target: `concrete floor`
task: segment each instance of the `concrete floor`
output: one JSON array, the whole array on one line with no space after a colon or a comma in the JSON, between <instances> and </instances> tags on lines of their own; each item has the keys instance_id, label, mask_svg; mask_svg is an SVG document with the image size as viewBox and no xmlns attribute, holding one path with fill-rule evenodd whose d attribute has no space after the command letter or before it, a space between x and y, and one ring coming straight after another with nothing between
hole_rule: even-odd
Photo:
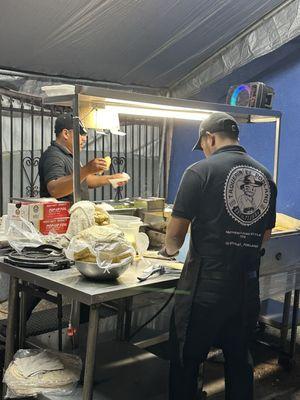
<instances>
[{"instance_id":1,"label":"concrete floor","mask_svg":"<svg viewBox=\"0 0 300 400\"><path fill-rule=\"evenodd\" d=\"M256 344L253 349L253 356L255 364L255 400L300 400L300 329L299 329L297 346L296 351L296 365L292 370L288 372L278 365L277 361L278 357L276 352L264 346ZM205 389L208 394L208 399L213 400L220 400L224 399L223 365L212 358L206 363L205 376ZM278 331L267 327L266 335L275 341L278 339ZM0 319L7 318L7 306L5 302L0 305ZM50 306L46 302L42 302L38 307L39 311Z\"/></svg>"},{"instance_id":2,"label":"concrete floor","mask_svg":"<svg viewBox=\"0 0 300 400\"><path fill-rule=\"evenodd\" d=\"M297 346L296 360L297 362L295 367L289 372L283 370L283 368L278 365L277 359L277 354L272 350L260 345L255 345L252 353L254 358L255 366L255 400L300 400L300 345ZM209 400L224 400L223 364L210 361L206 363L205 378L205 390L207 391Z\"/></svg>"}]
</instances>

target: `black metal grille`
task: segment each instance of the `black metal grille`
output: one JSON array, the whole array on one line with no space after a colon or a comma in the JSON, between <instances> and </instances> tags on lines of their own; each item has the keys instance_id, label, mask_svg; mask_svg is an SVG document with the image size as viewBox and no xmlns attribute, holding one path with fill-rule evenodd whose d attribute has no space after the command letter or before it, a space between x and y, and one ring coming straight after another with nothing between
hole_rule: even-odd
<instances>
[{"instance_id":1,"label":"black metal grille","mask_svg":"<svg viewBox=\"0 0 300 400\"><path fill-rule=\"evenodd\" d=\"M158 169L161 144L161 126L158 122L123 120L121 122L121 131L126 132L126 136L100 135L95 132L89 135L88 143L82 163L85 163L96 156L101 157L110 155L112 161L110 174L123 172L127 172L131 178L128 185L115 190L110 186L95 189L93 195L93 200L142 196L152 196L157 194L159 183L159 173Z\"/></svg>"},{"instance_id":2,"label":"black metal grille","mask_svg":"<svg viewBox=\"0 0 300 400\"><path fill-rule=\"evenodd\" d=\"M5 214L7 201L12 197L35 197L39 195L38 163L40 156L54 138L54 124L56 116L68 109L56 106L43 106L41 97L14 93L0 89L0 95L0 212ZM132 177L127 186L114 190L111 186L107 186L95 189L90 193L90 199L98 200L127 197L156 195L160 188L160 193L164 193L164 184L159 185L159 160L162 143L162 126L159 121L149 120L130 120L123 118L121 122L121 130L127 133L127 136L101 135L95 132L89 132L88 143L82 154L82 162L84 163L96 157L102 157L110 155L112 159L111 174L125 171Z\"/></svg>"}]
</instances>

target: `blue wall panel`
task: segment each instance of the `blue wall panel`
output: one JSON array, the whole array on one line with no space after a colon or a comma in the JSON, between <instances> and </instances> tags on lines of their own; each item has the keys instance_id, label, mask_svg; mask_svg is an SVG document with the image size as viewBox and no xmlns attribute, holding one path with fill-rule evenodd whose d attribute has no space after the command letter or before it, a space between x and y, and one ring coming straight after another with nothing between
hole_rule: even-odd
<instances>
[{"instance_id":1,"label":"blue wall panel","mask_svg":"<svg viewBox=\"0 0 300 400\"><path fill-rule=\"evenodd\" d=\"M273 108L283 112L282 127L282 136L280 152L278 194L278 211L283 212L300 219L300 61L299 50L274 63L274 55L272 65L267 66L264 71L255 77L250 64L248 78L243 81L259 80L273 87L276 92ZM180 179L185 168L199 159L199 154L192 154L191 149L198 134L198 127L194 125L183 126L177 124L175 128L171 161L168 202L172 202L176 193ZM252 156L261 162L272 172L273 168L274 139L275 129L274 124L241 125L241 142ZM219 93L214 99L212 91L209 101L220 101ZM240 83L232 74L232 84Z\"/></svg>"},{"instance_id":2,"label":"blue wall panel","mask_svg":"<svg viewBox=\"0 0 300 400\"><path fill-rule=\"evenodd\" d=\"M169 184L168 197L167 201L171 203L173 202L183 173L188 166L198 161L203 157L203 153L200 151L191 151L198 138L198 123L196 124L187 122L185 123L177 123L174 128L172 148L170 164L170 173Z\"/></svg>"}]
</instances>

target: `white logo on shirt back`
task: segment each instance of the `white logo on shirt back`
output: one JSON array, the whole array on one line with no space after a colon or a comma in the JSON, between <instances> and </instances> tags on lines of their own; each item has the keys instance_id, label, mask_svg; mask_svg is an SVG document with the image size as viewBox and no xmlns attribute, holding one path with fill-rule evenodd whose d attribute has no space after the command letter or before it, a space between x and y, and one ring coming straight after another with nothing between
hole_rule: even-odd
<instances>
[{"instance_id":1,"label":"white logo on shirt back","mask_svg":"<svg viewBox=\"0 0 300 400\"><path fill-rule=\"evenodd\" d=\"M233 219L242 225L249 226L255 223L266 214L269 208L270 198L270 186L267 178L261 171L249 166L237 166L230 171L227 177L224 190L224 195L226 207L229 214Z\"/></svg>"}]
</instances>

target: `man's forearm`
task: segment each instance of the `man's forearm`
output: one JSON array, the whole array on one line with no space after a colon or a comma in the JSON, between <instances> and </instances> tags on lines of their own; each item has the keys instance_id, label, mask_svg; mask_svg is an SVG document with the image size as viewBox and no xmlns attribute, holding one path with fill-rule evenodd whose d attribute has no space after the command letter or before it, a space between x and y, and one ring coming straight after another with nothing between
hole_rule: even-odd
<instances>
[{"instance_id":1,"label":"man's forearm","mask_svg":"<svg viewBox=\"0 0 300 400\"><path fill-rule=\"evenodd\" d=\"M59 178L55 180L50 181L47 186L48 191L52 197L56 198L57 199L62 198L69 195L74 192L73 191L73 175L67 175L69 176L64 176ZM88 174L88 173L85 167L82 167L81 170L80 178L81 182L85 180L87 178Z\"/></svg>"},{"instance_id":2,"label":"man's forearm","mask_svg":"<svg viewBox=\"0 0 300 400\"><path fill-rule=\"evenodd\" d=\"M177 253L181 247L183 243L184 242L178 239L179 238L167 236L166 238L166 242L165 244L166 250L169 255L173 255Z\"/></svg>"},{"instance_id":3,"label":"man's forearm","mask_svg":"<svg viewBox=\"0 0 300 400\"><path fill-rule=\"evenodd\" d=\"M183 244L185 239L188 228L190 224L190 221L184 218L180 218L172 216L168 224L166 236L165 248L168 255L172 255L176 254Z\"/></svg>"},{"instance_id":4,"label":"man's forearm","mask_svg":"<svg viewBox=\"0 0 300 400\"><path fill-rule=\"evenodd\" d=\"M95 188L109 184L109 179L111 179L111 175L89 175L87 178L87 183L89 188Z\"/></svg>"},{"instance_id":5,"label":"man's forearm","mask_svg":"<svg viewBox=\"0 0 300 400\"><path fill-rule=\"evenodd\" d=\"M181 247L182 245L181 241L179 242L180 241L176 238L173 238L167 237L166 242L166 249L168 254L173 255L171 254L176 254Z\"/></svg>"}]
</instances>

